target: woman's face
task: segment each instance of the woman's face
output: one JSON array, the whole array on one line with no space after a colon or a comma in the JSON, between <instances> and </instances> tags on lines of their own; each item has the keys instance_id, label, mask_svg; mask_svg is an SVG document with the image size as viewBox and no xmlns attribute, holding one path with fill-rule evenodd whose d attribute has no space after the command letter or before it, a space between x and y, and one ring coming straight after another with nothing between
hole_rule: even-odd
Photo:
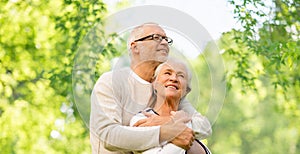
<instances>
[{"instance_id":1,"label":"woman's face","mask_svg":"<svg viewBox=\"0 0 300 154\"><path fill-rule=\"evenodd\" d=\"M159 97L163 97L170 98L178 100L183 97L187 93L188 75L185 65L181 63L175 62L169 62L162 64L161 68L154 82L153 83L154 88L157 92L157 96Z\"/></svg>"}]
</instances>

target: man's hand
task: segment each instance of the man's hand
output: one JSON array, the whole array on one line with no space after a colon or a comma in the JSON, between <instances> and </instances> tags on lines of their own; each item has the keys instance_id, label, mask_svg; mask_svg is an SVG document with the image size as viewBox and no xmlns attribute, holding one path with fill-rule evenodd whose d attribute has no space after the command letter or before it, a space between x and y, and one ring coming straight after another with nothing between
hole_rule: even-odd
<instances>
[{"instance_id":1,"label":"man's hand","mask_svg":"<svg viewBox=\"0 0 300 154\"><path fill-rule=\"evenodd\" d=\"M195 134L194 134L193 130L187 127L186 124L188 122L191 120L190 116L183 111L178 111L176 112L171 112L172 117L171 115L172 120L162 125L161 124L160 133L160 142L165 141L170 141L177 146L181 147L182 148L188 150L191 146L195 138L194 137Z\"/></svg>"},{"instance_id":2,"label":"man's hand","mask_svg":"<svg viewBox=\"0 0 300 154\"><path fill-rule=\"evenodd\" d=\"M193 130L189 128L184 128L186 129L182 132L171 141L171 143L175 144L175 145L180 147L186 150L189 150L193 144L194 140L195 140L194 135L194 134Z\"/></svg>"},{"instance_id":3,"label":"man's hand","mask_svg":"<svg viewBox=\"0 0 300 154\"><path fill-rule=\"evenodd\" d=\"M171 120L171 116L159 116L155 114L153 114L146 112L143 111L142 113L148 118L142 119L136 122L133 126L136 127L141 127L152 126L156 126L164 124Z\"/></svg>"}]
</instances>

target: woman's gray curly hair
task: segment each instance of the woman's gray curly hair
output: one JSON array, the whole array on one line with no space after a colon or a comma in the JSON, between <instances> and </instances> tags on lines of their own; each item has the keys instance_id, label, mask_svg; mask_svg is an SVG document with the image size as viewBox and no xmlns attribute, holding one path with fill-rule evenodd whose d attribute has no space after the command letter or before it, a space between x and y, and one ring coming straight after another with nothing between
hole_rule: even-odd
<instances>
[{"instance_id":1,"label":"woman's gray curly hair","mask_svg":"<svg viewBox=\"0 0 300 154\"><path fill-rule=\"evenodd\" d=\"M184 66L187 73L187 89L186 94L188 94L191 90L191 85L192 73L189 68L187 64L184 62L178 59L173 58L169 57L167 61L159 65L156 69L154 75L152 79L152 81L154 81L161 70L163 65L169 64L167 63L170 62L174 62L179 63L184 65L182 66Z\"/></svg>"}]
</instances>

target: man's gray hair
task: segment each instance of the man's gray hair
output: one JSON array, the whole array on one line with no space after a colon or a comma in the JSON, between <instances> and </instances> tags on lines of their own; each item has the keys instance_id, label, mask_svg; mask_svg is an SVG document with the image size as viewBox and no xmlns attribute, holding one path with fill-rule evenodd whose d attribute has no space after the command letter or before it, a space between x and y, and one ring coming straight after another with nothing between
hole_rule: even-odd
<instances>
[{"instance_id":1,"label":"man's gray hair","mask_svg":"<svg viewBox=\"0 0 300 154\"><path fill-rule=\"evenodd\" d=\"M127 41L127 48L129 52L130 54L131 52L131 43L140 38L144 33L144 27L147 26L152 25L159 26L159 24L152 22L149 22L145 23L134 28L133 29L130 33L128 38Z\"/></svg>"}]
</instances>

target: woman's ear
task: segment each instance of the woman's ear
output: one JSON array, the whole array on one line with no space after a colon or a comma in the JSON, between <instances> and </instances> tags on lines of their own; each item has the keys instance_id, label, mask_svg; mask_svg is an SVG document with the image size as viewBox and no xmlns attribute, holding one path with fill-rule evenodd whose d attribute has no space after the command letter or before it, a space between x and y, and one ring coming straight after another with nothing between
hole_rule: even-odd
<instances>
[{"instance_id":1,"label":"woman's ear","mask_svg":"<svg viewBox=\"0 0 300 154\"><path fill-rule=\"evenodd\" d=\"M157 84L155 78L152 78L152 85L154 93L157 94Z\"/></svg>"},{"instance_id":2,"label":"woman's ear","mask_svg":"<svg viewBox=\"0 0 300 154\"><path fill-rule=\"evenodd\" d=\"M191 90L192 89L188 86L186 90L186 94L188 94Z\"/></svg>"},{"instance_id":3,"label":"woman's ear","mask_svg":"<svg viewBox=\"0 0 300 154\"><path fill-rule=\"evenodd\" d=\"M154 90L156 90L156 87L155 80L152 76L151 81L151 83Z\"/></svg>"},{"instance_id":4,"label":"woman's ear","mask_svg":"<svg viewBox=\"0 0 300 154\"><path fill-rule=\"evenodd\" d=\"M188 86L186 89L186 92L183 94L182 99L186 97L186 96L191 90L192 89Z\"/></svg>"}]
</instances>

